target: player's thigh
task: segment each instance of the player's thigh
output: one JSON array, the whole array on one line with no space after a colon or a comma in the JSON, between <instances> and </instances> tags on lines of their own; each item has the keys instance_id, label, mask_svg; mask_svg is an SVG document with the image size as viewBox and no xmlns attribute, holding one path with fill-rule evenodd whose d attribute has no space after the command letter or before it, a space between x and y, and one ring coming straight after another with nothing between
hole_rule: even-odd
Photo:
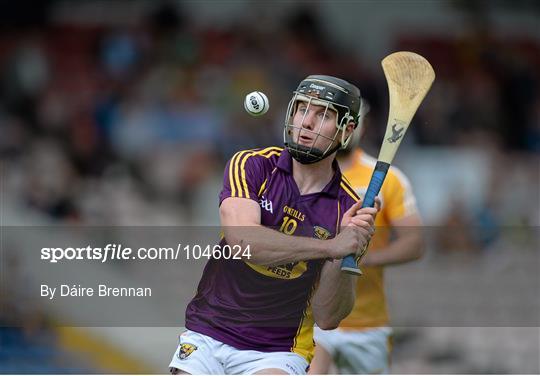
<instances>
[{"instance_id":1,"label":"player's thigh","mask_svg":"<svg viewBox=\"0 0 540 376\"><path fill-rule=\"evenodd\" d=\"M380 328L376 329L357 332L344 333L343 340L343 344L336 353L334 357L334 362L340 373L367 374L384 374L389 372L389 337L391 333L389 328Z\"/></svg>"},{"instance_id":2,"label":"player's thigh","mask_svg":"<svg viewBox=\"0 0 540 376\"><path fill-rule=\"evenodd\" d=\"M333 366L333 360L331 355L322 345L317 345L315 348L315 352L313 360L311 362L308 374L328 374L330 370Z\"/></svg>"},{"instance_id":3,"label":"player's thigh","mask_svg":"<svg viewBox=\"0 0 540 376\"><path fill-rule=\"evenodd\" d=\"M336 352L339 349L343 342L343 331L339 329L329 330L323 330L315 326L314 331L314 340L317 348L322 348L332 357L334 357Z\"/></svg>"},{"instance_id":4,"label":"player's thigh","mask_svg":"<svg viewBox=\"0 0 540 376\"><path fill-rule=\"evenodd\" d=\"M219 361L215 356L222 344L207 336L188 330L181 334L179 338L179 344L175 352L169 365L171 373L176 372L179 374L224 374L225 372L223 367Z\"/></svg>"},{"instance_id":5,"label":"player's thigh","mask_svg":"<svg viewBox=\"0 0 540 376\"><path fill-rule=\"evenodd\" d=\"M263 369L253 373L253 374L264 375L282 374L285 375L289 373L277 368L269 368L271 369L266 368L268 369Z\"/></svg>"},{"instance_id":6,"label":"player's thigh","mask_svg":"<svg viewBox=\"0 0 540 376\"><path fill-rule=\"evenodd\" d=\"M238 350L230 347L230 353L227 357L228 360L225 371L229 374L306 374L309 365L305 358L297 354L290 352L263 352L247 350Z\"/></svg>"}]
</instances>

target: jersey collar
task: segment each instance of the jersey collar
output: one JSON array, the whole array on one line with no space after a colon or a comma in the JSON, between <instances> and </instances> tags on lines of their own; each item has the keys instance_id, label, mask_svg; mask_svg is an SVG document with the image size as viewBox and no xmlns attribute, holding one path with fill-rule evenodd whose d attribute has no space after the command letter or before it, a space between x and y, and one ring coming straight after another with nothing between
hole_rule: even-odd
<instances>
[{"instance_id":1,"label":"jersey collar","mask_svg":"<svg viewBox=\"0 0 540 376\"><path fill-rule=\"evenodd\" d=\"M327 194L334 198L339 196L338 195L342 178L341 169L340 171L339 165L336 159L333 160L332 166L335 172L334 175L328 184L324 188L321 193ZM277 162L277 168L281 170L290 175L292 175L292 157L286 149L281 152L281 154Z\"/></svg>"}]
</instances>

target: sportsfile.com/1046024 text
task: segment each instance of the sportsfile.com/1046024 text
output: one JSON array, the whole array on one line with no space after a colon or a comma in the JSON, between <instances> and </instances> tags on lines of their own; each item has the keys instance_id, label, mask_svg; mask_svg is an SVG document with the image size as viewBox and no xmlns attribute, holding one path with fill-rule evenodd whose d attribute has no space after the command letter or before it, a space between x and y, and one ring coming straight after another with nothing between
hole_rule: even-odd
<instances>
[{"instance_id":1,"label":"sportsfile.com/1046024 text","mask_svg":"<svg viewBox=\"0 0 540 376\"><path fill-rule=\"evenodd\" d=\"M234 246L217 244L213 245L183 244L179 243L176 247L141 247L137 248L125 247L121 244L108 244L104 247L94 247L90 245L83 247L47 247L41 248L40 259L52 263L56 263L66 261L83 260L105 262L115 260L175 260L184 259L188 260L211 259L250 259L251 255L250 245L243 246L237 245Z\"/></svg>"}]
</instances>

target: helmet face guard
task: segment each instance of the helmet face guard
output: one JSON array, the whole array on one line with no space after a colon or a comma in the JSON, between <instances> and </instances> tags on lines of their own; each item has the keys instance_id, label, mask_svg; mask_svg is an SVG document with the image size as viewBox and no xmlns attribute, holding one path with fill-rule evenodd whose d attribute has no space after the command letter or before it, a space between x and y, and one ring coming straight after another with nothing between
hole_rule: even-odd
<instances>
[{"instance_id":1,"label":"helmet face guard","mask_svg":"<svg viewBox=\"0 0 540 376\"><path fill-rule=\"evenodd\" d=\"M293 158L303 164L315 163L329 156L341 148L345 148L351 139L352 133L345 140L345 131L348 124L353 121L355 129L357 127L361 103L360 92L358 88L343 80L329 76L316 75L308 77L301 82L288 105L284 127L284 144ZM310 129L304 123L306 114L311 106L324 106L324 113L321 121ZM335 132L331 137L321 134L325 116L330 111L336 112ZM292 123L300 102L305 103L306 110L299 125ZM310 146L300 144L300 135L304 135L311 139ZM320 139L326 140L328 144L323 150L315 147ZM335 143L341 130L341 137L340 141Z\"/></svg>"}]
</instances>

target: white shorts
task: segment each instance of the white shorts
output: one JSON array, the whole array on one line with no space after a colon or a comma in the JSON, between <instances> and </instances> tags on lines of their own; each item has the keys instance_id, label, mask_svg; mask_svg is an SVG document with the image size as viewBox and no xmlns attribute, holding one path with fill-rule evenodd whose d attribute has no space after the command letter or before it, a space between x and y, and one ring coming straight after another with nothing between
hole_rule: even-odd
<instances>
[{"instance_id":1,"label":"white shorts","mask_svg":"<svg viewBox=\"0 0 540 376\"><path fill-rule=\"evenodd\" d=\"M193 331L188 330L179 335L179 345L171 360L170 366L191 374L251 374L264 369L275 368L283 370L288 374L306 374L309 365L305 358L295 353L289 352L264 352L249 350L240 350L216 340L210 337Z\"/></svg>"},{"instance_id":2,"label":"white shorts","mask_svg":"<svg viewBox=\"0 0 540 376\"><path fill-rule=\"evenodd\" d=\"M370 329L362 331L347 331L338 329L325 331L316 327L314 331L314 338L317 346L324 348L332 357L339 373L344 374L385 374L389 373L390 345L391 328L385 327Z\"/></svg>"}]
</instances>

